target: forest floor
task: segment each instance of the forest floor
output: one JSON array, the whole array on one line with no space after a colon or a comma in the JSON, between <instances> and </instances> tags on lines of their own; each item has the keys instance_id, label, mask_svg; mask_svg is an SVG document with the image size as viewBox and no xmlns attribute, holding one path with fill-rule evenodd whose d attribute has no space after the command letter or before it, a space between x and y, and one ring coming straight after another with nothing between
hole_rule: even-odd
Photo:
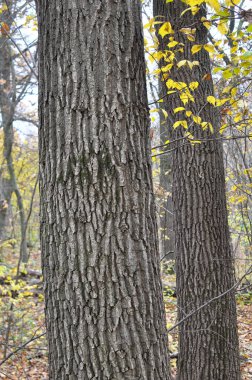
<instances>
[{"instance_id":1,"label":"forest floor","mask_svg":"<svg viewBox=\"0 0 252 380\"><path fill-rule=\"evenodd\" d=\"M48 380L47 363L47 356L46 339L44 334L45 330L44 317L44 303L41 284L41 279L39 275L39 262L40 264L39 253L34 253L32 262L29 266L30 273L24 273L19 282L13 281L15 270L6 270L0 265L0 308L1 312L0 319L0 380L4 379L17 380ZM239 295L237 299L238 311L238 320L240 343L241 362L242 380L252 380L252 296L244 295ZM167 329L171 328L176 323L176 298L174 295L174 290L175 282L174 275L164 275L164 295L167 319ZM177 353L177 333L175 329L169 335L169 349L172 354ZM171 363L173 376L176 374L176 359L172 359ZM4 262L10 263L14 257L8 256ZM5 349L6 351L5 356L10 357L2 365Z\"/></svg>"}]
</instances>

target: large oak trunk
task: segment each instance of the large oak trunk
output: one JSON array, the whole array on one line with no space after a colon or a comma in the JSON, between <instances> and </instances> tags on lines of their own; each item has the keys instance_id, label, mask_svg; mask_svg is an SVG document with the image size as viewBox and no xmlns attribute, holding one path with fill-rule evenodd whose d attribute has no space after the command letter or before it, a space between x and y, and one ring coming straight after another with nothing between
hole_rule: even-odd
<instances>
[{"instance_id":1,"label":"large oak trunk","mask_svg":"<svg viewBox=\"0 0 252 380\"><path fill-rule=\"evenodd\" d=\"M145 80L145 70L139 1L109 0L78 1L42 0L38 2L40 66L39 71L40 146L41 236L43 268L45 288L47 333L49 344L49 363L50 379L93 379L106 380L169 379L167 340L160 278L156 220L149 153L148 128L149 124Z\"/></svg>"},{"instance_id":2,"label":"large oak trunk","mask_svg":"<svg viewBox=\"0 0 252 380\"><path fill-rule=\"evenodd\" d=\"M214 94L209 55L204 49L193 55L191 49L194 44L202 45L207 43L207 29L202 25L201 17L206 16L204 7L193 17L189 10L181 17L181 12L187 8L180 0L167 3L163 0L154 0L154 14L160 16L162 21L170 21L175 32L172 36L175 40L184 44L184 51L176 54L176 60L168 78L178 82L199 82L199 87L194 93L195 101L184 105L177 94L170 94L163 105L169 115L167 123L172 139L180 139L168 148L173 148L173 195L175 246L177 281L178 320L182 320L188 314L206 302L226 292L226 294L194 314L179 326L179 347L178 380L240 380L235 294L234 290L228 291L234 284L234 274L233 259L230 247L225 190L225 176L223 162L222 144L218 138L218 130L220 125L219 111L207 102L207 96ZM180 112L175 114L174 109L183 106L204 121L210 122L214 129L213 135L210 129L204 130ZM196 139L205 139L201 143L193 146L186 140L181 139L187 131L178 127L175 131L172 127L175 122L184 119L188 122L189 130ZM190 41L180 28L196 28L195 41ZM191 69L186 64L179 69L175 63L185 59L191 61L196 61L200 63ZM167 42L161 44L161 50L168 43Z\"/></svg>"}]
</instances>

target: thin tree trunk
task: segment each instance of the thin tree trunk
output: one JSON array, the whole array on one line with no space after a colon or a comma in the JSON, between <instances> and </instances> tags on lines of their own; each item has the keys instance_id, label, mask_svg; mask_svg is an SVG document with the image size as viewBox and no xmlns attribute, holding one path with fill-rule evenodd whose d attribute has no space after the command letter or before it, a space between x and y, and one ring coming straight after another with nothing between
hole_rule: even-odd
<instances>
[{"instance_id":1,"label":"thin tree trunk","mask_svg":"<svg viewBox=\"0 0 252 380\"><path fill-rule=\"evenodd\" d=\"M160 203L160 227L161 231L160 236L161 240L162 250L161 256L167 259L174 259L174 242L173 219L173 213L172 190L172 154L167 155L160 156L160 185L163 190L164 196ZM167 127L167 123L160 112L160 145L164 145L168 139L169 141L171 137L171 133ZM162 98L163 94L163 83L160 83L159 90L159 97ZM163 105L161 102L161 108Z\"/></svg>"},{"instance_id":2,"label":"thin tree trunk","mask_svg":"<svg viewBox=\"0 0 252 380\"><path fill-rule=\"evenodd\" d=\"M175 247L177 280L178 320L209 300L231 288L234 283L234 267L230 246L225 191L225 179L222 146L219 141L203 142L194 146L180 140L173 154L173 192ZM239 355L235 295L233 291L195 314L180 326L179 336L178 380L240 380L239 363ZM185 65L179 68L175 66L169 73L169 79L179 82L198 82L200 87L194 92L195 102L184 105L177 94L169 95L164 107L169 113L168 123L172 126L177 120L187 120L191 132L196 139L217 137L219 125L218 109L207 103L207 96L213 95L213 82L211 76L210 59L208 53L203 49L193 56L191 52L193 44L207 44L207 30L200 20L205 14L204 7L194 16L188 11L181 17L181 13L187 6L180 1L176 1L166 4L165 0L154 0L154 14L162 16L161 20L170 22L175 32L172 36L175 40L184 44L184 51L176 54L177 62L181 60L199 61L199 65L191 69ZM211 122L215 130L214 134L198 125L181 113L174 114L173 109L182 106L193 112L193 114L201 117L202 121ZM195 42L190 42L180 29L193 26L196 30ZM179 127L171 133L173 139L180 138L187 132Z\"/></svg>"},{"instance_id":3,"label":"thin tree trunk","mask_svg":"<svg viewBox=\"0 0 252 380\"><path fill-rule=\"evenodd\" d=\"M25 214L22 197L17 182L13 162L12 151L14 140L14 134L13 123L16 104L15 72L12 56L11 42L8 35L8 32L2 32L0 38L1 55L0 56L0 78L2 82L0 86L0 110L2 118L2 125L4 133L4 157L7 168L8 176L8 180L10 188L10 194L15 193L17 200L17 204L19 212L21 235L21 240L20 253L23 262L27 262L27 248L25 224ZM0 16L0 21L10 26L13 21L11 13L14 5L10 0L7 10L3 10ZM11 200L11 195L9 198L9 203Z\"/></svg>"},{"instance_id":4,"label":"thin tree trunk","mask_svg":"<svg viewBox=\"0 0 252 380\"><path fill-rule=\"evenodd\" d=\"M8 234L8 227L10 223L10 211L11 203L10 205L11 194L12 192L9 185L9 181L4 178L3 177L2 170L0 167L0 240L7 238Z\"/></svg>"},{"instance_id":5,"label":"thin tree trunk","mask_svg":"<svg viewBox=\"0 0 252 380\"><path fill-rule=\"evenodd\" d=\"M164 194L160 201L160 221L161 257L168 259L175 259L174 251L175 237L173 227L173 213L172 190L172 153L160 156L160 185ZM164 116L162 110L159 115L160 119L160 145L162 145L172 138L172 126L169 122L170 118L168 114L168 121ZM165 100L161 103L157 103L159 108L166 110L168 106L168 112L169 110L169 104L167 104L165 96L167 92L167 88L163 77L161 74L158 84L159 99ZM160 15L160 11L165 12L165 4L154 1L153 17L157 17ZM159 38L159 50L165 50L168 40Z\"/></svg>"},{"instance_id":6,"label":"thin tree trunk","mask_svg":"<svg viewBox=\"0 0 252 380\"><path fill-rule=\"evenodd\" d=\"M149 121L145 81L145 70L139 1L109 0L80 1L43 0L38 3L39 37L40 108L41 237L43 269L45 288L47 333L49 344L49 365L50 379L96 379L103 380L170 379L164 309L161 288L156 220L151 173L149 138Z\"/></svg>"}]
</instances>

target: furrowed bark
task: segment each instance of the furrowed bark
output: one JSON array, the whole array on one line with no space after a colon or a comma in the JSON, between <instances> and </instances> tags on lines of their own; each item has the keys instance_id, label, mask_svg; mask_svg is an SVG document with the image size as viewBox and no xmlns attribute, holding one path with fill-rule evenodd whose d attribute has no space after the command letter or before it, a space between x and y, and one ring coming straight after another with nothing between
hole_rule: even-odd
<instances>
[{"instance_id":1,"label":"furrowed bark","mask_svg":"<svg viewBox=\"0 0 252 380\"><path fill-rule=\"evenodd\" d=\"M139 0L125 1L81 1L41 0L38 4L39 36L39 84L40 144L41 242L46 305L46 321L49 346L49 365L50 379L98 379L103 380L170 379L165 321L160 278L156 220L151 173L149 134L149 122L145 81L145 69Z\"/></svg>"},{"instance_id":2,"label":"furrowed bark","mask_svg":"<svg viewBox=\"0 0 252 380\"><path fill-rule=\"evenodd\" d=\"M216 140L203 142L194 146L181 140L171 147L178 147L173 152L173 195L175 244L178 311L178 320L181 320L188 314L207 301L223 293L234 285L234 266L230 246L225 191L225 177L221 142ZM207 29L202 25L201 17L206 16L204 5L194 17L189 10L181 16L182 11L187 7L180 0L167 3L163 0L154 0L154 14L161 16L160 20L170 22L174 30L174 40L184 44L184 51L176 54L176 61L166 80L170 78L178 82L198 82L200 87L193 93L195 101L184 105L177 94L171 94L163 104L169 115L167 124L172 134L172 139L182 138L188 129L196 139L217 137L220 124L219 111L207 102L207 96L214 94L209 55L204 49L193 55L191 49L194 44L203 45L207 43ZM178 380L214 380L219 379L240 380L235 292L233 291L196 313L179 327L179 343ZM214 129L213 135L209 129L205 130L180 112L175 114L173 109L183 106L204 121L211 123ZM195 41L189 41L185 34L180 31L181 28L196 28ZM175 63L185 59L189 61L198 61L199 65L190 69L186 64L179 69ZM185 131L179 127L175 130L171 128L177 120L187 120L189 128ZM162 50L165 43L161 43Z\"/></svg>"}]
</instances>

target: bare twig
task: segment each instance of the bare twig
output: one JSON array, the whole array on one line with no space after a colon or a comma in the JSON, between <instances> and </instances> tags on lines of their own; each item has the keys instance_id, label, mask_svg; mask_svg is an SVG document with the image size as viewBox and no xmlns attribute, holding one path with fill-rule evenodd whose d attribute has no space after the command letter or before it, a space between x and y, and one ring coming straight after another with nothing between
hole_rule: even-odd
<instances>
[{"instance_id":1,"label":"bare twig","mask_svg":"<svg viewBox=\"0 0 252 380\"><path fill-rule=\"evenodd\" d=\"M9 359L14 355L18 353L18 352L22 350L28 345L32 342L40 338L46 334L46 332L43 333L37 336L34 336L29 340L22 345L17 348L17 349L13 351L9 354L8 355L7 357L0 362L0 366L1 366Z\"/></svg>"},{"instance_id":2,"label":"bare twig","mask_svg":"<svg viewBox=\"0 0 252 380\"><path fill-rule=\"evenodd\" d=\"M169 333L177 327L179 326L187 320L196 313L206 307L213 302L223 297L229 293L233 290L235 290L240 284L244 278L248 275L252 273L252 266L250 266L250 267L242 277L230 288L226 291L215 297L214 297L206 302L205 303L194 310L192 311L179 321L173 326L169 329L168 328L168 333Z\"/></svg>"}]
</instances>

